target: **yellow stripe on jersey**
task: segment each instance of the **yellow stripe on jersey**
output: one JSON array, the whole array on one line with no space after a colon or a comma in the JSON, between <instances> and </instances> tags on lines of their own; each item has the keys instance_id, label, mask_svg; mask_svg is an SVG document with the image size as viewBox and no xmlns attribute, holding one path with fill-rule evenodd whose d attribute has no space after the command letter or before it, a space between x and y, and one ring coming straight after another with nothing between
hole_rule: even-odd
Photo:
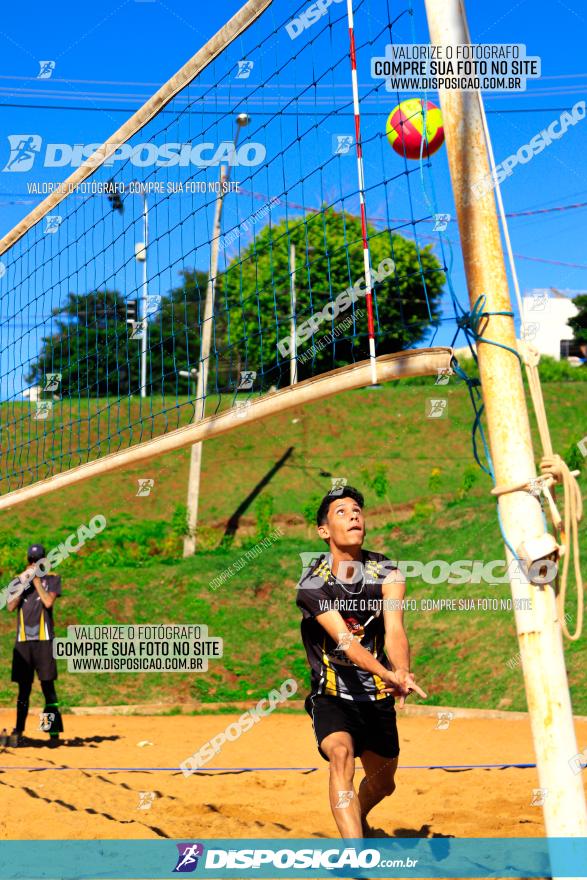
<instances>
[{"instance_id":1,"label":"yellow stripe on jersey","mask_svg":"<svg viewBox=\"0 0 587 880\"><path fill-rule=\"evenodd\" d=\"M44 609L41 609L40 625L39 634L39 640L49 640L46 632L45 622Z\"/></svg>"},{"instance_id":2,"label":"yellow stripe on jersey","mask_svg":"<svg viewBox=\"0 0 587 880\"><path fill-rule=\"evenodd\" d=\"M376 580L379 576L381 569L381 565L377 562L373 560L369 560L365 566L365 573L368 578Z\"/></svg>"},{"instance_id":3,"label":"yellow stripe on jersey","mask_svg":"<svg viewBox=\"0 0 587 880\"><path fill-rule=\"evenodd\" d=\"M338 696L337 677L330 663L325 649L326 645L326 639L324 639L323 646L323 654L322 656L323 662L326 668L326 674L325 693Z\"/></svg>"},{"instance_id":4,"label":"yellow stripe on jersey","mask_svg":"<svg viewBox=\"0 0 587 880\"><path fill-rule=\"evenodd\" d=\"M314 575L322 578L326 582L331 574L329 566L327 561L323 560L315 570L313 573Z\"/></svg>"},{"instance_id":5,"label":"yellow stripe on jersey","mask_svg":"<svg viewBox=\"0 0 587 880\"><path fill-rule=\"evenodd\" d=\"M19 611L19 632L18 641L26 641L26 635L24 623L24 616L22 608Z\"/></svg>"}]
</instances>

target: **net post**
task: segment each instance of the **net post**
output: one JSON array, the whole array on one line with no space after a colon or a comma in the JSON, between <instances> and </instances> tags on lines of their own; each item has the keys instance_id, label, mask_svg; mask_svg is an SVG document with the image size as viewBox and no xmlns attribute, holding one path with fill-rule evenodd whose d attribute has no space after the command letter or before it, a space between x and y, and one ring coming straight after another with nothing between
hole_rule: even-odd
<instances>
[{"instance_id":1,"label":"net post","mask_svg":"<svg viewBox=\"0 0 587 880\"><path fill-rule=\"evenodd\" d=\"M518 573L512 574L513 553L527 540L543 535L544 529L539 499L524 490L500 496L498 506L505 538L513 600L523 597L531 598L532 611L514 610L540 786L547 789L543 810L548 837L587 837L587 817L581 775L573 772L570 762L578 753L563 652L561 626L557 616L554 587L549 583L537 587ZM476 198L471 187L481 180L491 180L479 93L439 90L450 170L471 305L484 293L487 312L512 312L494 196L489 186ZM492 460L497 484L516 485L536 475L529 422L519 361L512 352L492 344L478 344L477 349ZM469 43L464 0L425 0L431 44L456 46ZM491 316L482 335L504 346L516 349L514 319L508 315Z\"/></svg>"}]
</instances>

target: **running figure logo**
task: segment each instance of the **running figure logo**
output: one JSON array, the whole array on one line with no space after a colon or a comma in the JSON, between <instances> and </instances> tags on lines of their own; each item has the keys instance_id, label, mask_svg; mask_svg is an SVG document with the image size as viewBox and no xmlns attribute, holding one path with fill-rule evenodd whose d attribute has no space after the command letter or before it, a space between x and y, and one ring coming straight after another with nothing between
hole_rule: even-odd
<instances>
[{"instance_id":1,"label":"running figure logo","mask_svg":"<svg viewBox=\"0 0 587 880\"><path fill-rule=\"evenodd\" d=\"M2 171L24 172L29 171L32 167L36 156L40 151L42 140L41 136L36 134L27 135L23 134L8 135L8 137L11 153L8 162Z\"/></svg>"},{"instance_id":2,"label":"running figure logo","mask_svg":"<svg viewBox=\"0 0 587 880\"><path fill-rule=\"evenodd\" d=\"M42 712L40 715L40 725L39 729L45 732L49 732L50 731L55 718L55 713Z\"/></svg>"},{"instance_id":3,"label":"running figure logo","mask_svg":"<svg viewBox=\"0 0 587 880\"><path fill-rule=\"evenodd\" d=\"M131 323L132 325L130 339L133 340L142 340L144 337L146 328L143 321L132 321Z\"/></svg>"},{"instance_id":4,"label":"running figure logo","mask_svg":"<svg viewBox=\"0 0 587 880\"><path fill-rule=\"evenodd\" d=\"M245 401L236 401L235 408L235 416L238 418L245 418L248 414L248 413L253 401L247 400Z\"/></svg>"},{"instance_id":5,"label":"running figure logo","mask_svg":"<svg viewBox=\"0 0 587 880\"><path fill-rule=\"evenodd\" d=\"M338 633L338 642L336 648L337 651L346 649L350 646L354 638L353 632L348 631L343 633Z\"/></svg>"},{"instance_id":6,"label":"running figure logo","mask_svg":"<svg viewBox=\"0 0 587 880\"><path fill-rule=\"evenodd\" d=\"M437 213L433 215L434 221L433 232L437 231L442 232L446 230L451 219L451 215L447 213Z\"/></svg>"},{"instance_id":7,"label":"running figure logo","mask_svg":"<svg viewBox=\"0 0 587 880\"><path fill-rule=\"evenodd\" d=\"M46 79L51 78L53 72L56 66L56 62L53 60L46 60L44 61L39 61L40 70L37 76L38 79Z\"/></svg>"},{"instance_id":8,"label":"running figure logo","mask_svg":"<svg viewBox=\"0 0 587 880\"><path fill-rule=\"evenodd\" d=\"M145 810L149 810L152 806L156 796L156 793L151 791L139 791L139 803L137 809Z\"/></svg>"},{"instance_id":9,"label":"running figure logo","mask_svg":"<svg viewBox=\"0 0 587 880\"><path fill-rule=\"evenodd\" d=\"M353 790L338 790L338 801L335 808L347 808L350 804L354 796Z\"/></svg>"},{"instance_id":10,"label":"running figure logo","mask_svg":"<svg viewBox=\"0 0 587 880\"><path fill-rule=\"evenodd\" d=\"M549 303L549 298L548 291L544 290L540 290L542 291L537 291L532 294L531 299L530 310L535 311L542 311L547 310Z\"/></svg>"},{"instance_id":11,"label":"running figure logo","mask_svg":"<svg viewBox=\"0 0 587 880\"><path fill-rule=\"evenodd\" d=\"M347 484L347 478L343 477L331 477L331 488L329 494L336 495L341 493L343 489Z\"/></svg>"},{"instance_id":12,"label":"running figure logo","mask_svg":"<svg viewBox=\"0 0 587 880\"><path fill-rule=\"evenodd\" d=\"M437 723L434 729L440 730L444 730L448 729L450 724L454 717L454 713L449 711L447 712L437 712Z\"/></svg>"},{"instance_id":13,"label":"running figure logo","mask_svg":"<svg viewBox=\"0 0 587 880\"><path fill-rule=\"evenodd\" d=\"M36 410L33 416L33 420L47 420L52 412L52 401L38 400L36 402Z\"/></svg>"},{"instance_id":14,"label":"running figure logo","mask_svg":"<svg viewBox=\"0 0 587 880\"><path fill-rule=\"evenodd\" d=\"M159 309L161 302L161 295L148 295L146 305L146 314L149 316L154 314Z\"/></svg>"},{"instance_id":15,"label":"running figure logo","mask_svg":"<svg viewBox=\"0 0 587 880\"><path fill-rule=\"evenodd\" d=\"M179 853L177 863L172 872L193 872L196 868L198 864L198 859L203 855L204 847L202 843L182 843L176 844Z\"/></svg>"},{"instance_id":16,"label":"running figure logo","mask_svg":"<svg viewBox=\"0 0 587 880\"><path fill-rule=\"evenodd\" d=\"M434 385L445 385L449 384L450 378L452 371L450 367L438 367L437 370L437 377Z\"/></svg>"},{"instance_id":17,"label":"running figure logo","mask_svg":"<svg viewBox=\"0 0 587 880\"><path fill-rule=\"evenodd\" d=\"M238 70L235 78L242 79L248 79L252 70L254 66L254 62L247 60L242 60L237 62L238 66Z\"/></svg>"},{"instance_id":18,"label":"running figure logo","mask_svg":"<svg viewBox=\"0 0 587 880\"><path fill-rule=\"evenodd\" d=\"M527 341L531 341L535 339L538 332L540 326L538 322L530 322L522 324L520 331L520 338Z\"/></svg>"},{"instance_id":19,"label":"running figure logo","mask_svg":"<svg viewBox=\"0 0 587 880\"><path fill-rule=\"evenodd\" d=\"M45 379L45 385L43 390L49 392L53 392L58 390L62 377L62 373L47 373Z\"/></svg>"},{"instance_id":20,"label":"running figure logo","mask_svg":"<svg viewBox=\"0 0 587 880\"><path fill-rule=\"evenodd\" d=\"M349 154L354 144L354 136L345 134L335 134L333 137L333 151L334 155L345 155Z\"/></svg>"},{"instance_id":21,"label":"running figure logo","mask_svg":"<svg viewBox=\"0 0 587 880\"><path fill-rule=\"evenodd\" d=\"M61 224L63 219L61 215L47 215L45 218L45 225L44 234L55 234L59 228Z\"/></svg>"},{"instance_id":22,"label":"running figure logo","mask_svg":"<svg viewBox=\"0 0 587 880\"><path fill-rule=\"evenodd\" d=\"M427 418L442 418L446 417L448 400L446 399L434 399L430 398L427 402L428 403Z\"/></svg>"},{"instance_id":23,"label":"running figure logo","mask_svg":"<svg viewBox=\"0 0 587 880\"><path fill-rule=\"evenodd\" d=\"M236 390L250 390L252 389L257 375L256 371L245 370L240 372L240 379Z\"/></svg>"}]
</instances>

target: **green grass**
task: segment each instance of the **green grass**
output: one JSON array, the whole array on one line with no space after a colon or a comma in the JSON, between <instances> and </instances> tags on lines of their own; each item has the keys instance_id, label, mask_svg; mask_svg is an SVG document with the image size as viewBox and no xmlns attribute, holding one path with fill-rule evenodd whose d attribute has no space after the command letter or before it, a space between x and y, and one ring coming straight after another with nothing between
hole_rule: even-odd
<instances>
[{"instance_id":1,"label":"green grass","mask_svg":"<svg viewBox=\"0 0 587 880\"><path fill-rule=\"evenodd\" d=\"M25 546L34 541L53 547L99 512L107 518L108 528L60 566L65 594L56 605L57 635L64 635L68 624L171 623L208 624L210 634L224 639L224 657L210 662L209 673L68 674L61 662L58 693L67 706L160 702L168 703L254 701L288 677L297 679L302 695L309 679L300 639L294 589L300 572L299 553L321 547L310 521L316 502L331 486L331 477L340 476L365 490L369 531L365 546L404 560L503 559L504 553L490 481L474 464L470 447L471 407L462 385L435 388L429 381L428 386L399 384L341 395L251 426L245 422L230 434L205 443L198 552L194 559L181 560L177 507L184 504L189 452L183 451L152 461L149 465L112 474L0 514L0 575L4 584L24 567ZM505 665L518 651L512 612L408 612L406 616L416 673L429 694L429 704L525 710L522 670ZM544 393L555 449L568 454L587 431L584 382L545 384ZM411 597L508 598L509 585L427 585L413 579L408 584ZM574 711L587 715L587 669L584 642L565 644ZM0 612L0 705L12 705L16 687L9 682L15 616ZM285 535L215 591L208 584L271 527L279 526ZM432 420L425 418L427 397L448 397L448 419ZM138 478L155 479L150 497L136 497ZM257 498L253 490L274 469ZM587 559L586 528L581 529L581 543ZM234 535L225 536L228 522L234 522ZM575 616L570 596L568 610Z\"/></svg>"}]
</instances>

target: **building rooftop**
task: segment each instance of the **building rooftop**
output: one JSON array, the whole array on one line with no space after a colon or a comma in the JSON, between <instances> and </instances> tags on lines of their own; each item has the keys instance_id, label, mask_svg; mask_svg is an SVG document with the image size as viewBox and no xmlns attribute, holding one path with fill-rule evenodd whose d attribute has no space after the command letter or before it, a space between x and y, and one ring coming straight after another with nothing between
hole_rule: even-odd
<instances>
[{"instance_id":1,"label":"building rooftop","mask_svg":"<svg viewBox=\"0 0 587 880\"><path fill-rule=\"evenodd\" d=\"M553 287L548 288L536 288L529 290L523 294L523 298L535 298L546 294L549 298L573 300L577 295L585 295L587 291L565 289L561 290Z\"/></svg>"}]
</instances>

